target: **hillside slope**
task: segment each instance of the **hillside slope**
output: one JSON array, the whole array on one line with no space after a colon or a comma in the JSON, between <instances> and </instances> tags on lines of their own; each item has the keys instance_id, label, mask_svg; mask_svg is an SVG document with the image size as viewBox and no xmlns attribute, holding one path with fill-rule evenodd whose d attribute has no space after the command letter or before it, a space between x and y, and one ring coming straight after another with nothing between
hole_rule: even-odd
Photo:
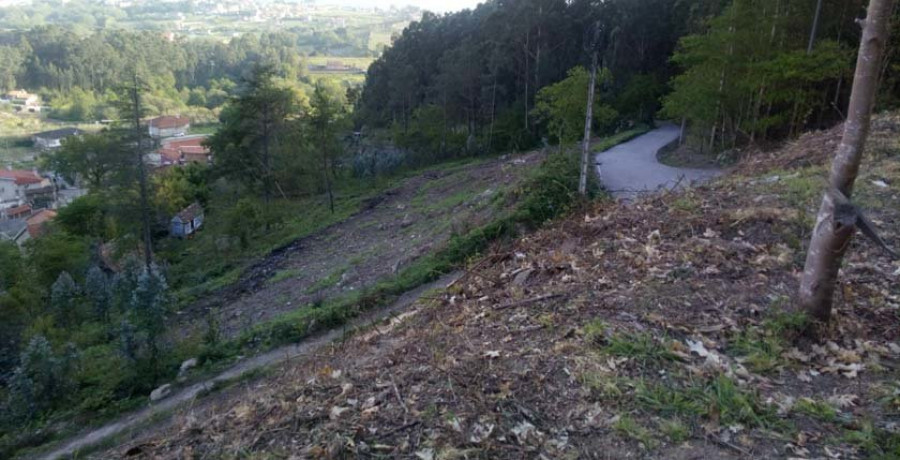
<instances>
[{"instance_id":1,"label":"hillside slope","mask_svg":"<svg viewBox=\"0 0 900 460\"><path fill-rule=\"evenodd\" d=\"M796 333L803 319L789 312L822 184L825 161L836 145L839 129L807 135L776 153L752 152L733 174L701 188L644 199L629 206L603 202L508 245L496 247L446 291L417 304L404 314L290 364L271 376L228 391L216 403L183 410L178 423L98 456L140 458L219 458L272 456L305 458L396 457L431 459L470 458L770 458L793 457L848 458L899 454L897 369L900 364L897 312L900 307L900 267L866 241L856 239L843 271L834 327L818 340L803 339ZM900 116L879 116L856 197L891 246L899 247L900 201Z\"/></svg>"},{"instance_id":2,"label":"hillside slope","mask_svg":"<svg viewBox=\"0 0 900 460\"><path fill-rule=\"evenodd\" d=\"M504 193L513 191L544 158L538 151L521 155L433 168L403 181L400 185L365 201L361 210L346 219L304 238L299 239L269 254L244 272L236 282L195 302L171 319L181 334L206 330L209 310L216 313L223 337L232 338L260 323L271 320L284 313L305 308L314 302L364 290L445 244L450 235L481 226L509 210L515 200Z\"/></svg>"}]
</instances>

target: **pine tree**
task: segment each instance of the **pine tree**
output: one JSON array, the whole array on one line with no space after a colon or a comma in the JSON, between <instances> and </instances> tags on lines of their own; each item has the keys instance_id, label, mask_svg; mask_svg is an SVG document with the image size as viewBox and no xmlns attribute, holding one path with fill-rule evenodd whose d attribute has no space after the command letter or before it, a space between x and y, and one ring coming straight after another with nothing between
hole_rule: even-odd
<instances>
[{"instance_id":1,"label":"pine tree","mask_svg":"<svg viewBox=\"0 0 900 460\"><path fill-rule=\"evenodd\" d=\"M51 288L51 308L60 320L64 322L68 325L75 318L76 298L78 293L78 289L74 280L68 272L61 272L57 279L53 284Z\"/></svg>"},{"instance_id":2,"label":"pine tree","mask_svg":"<svg viewBox=\"0 0 900 460\"><path fill-rule=\"evenodd\" d=\"M65 395L65 389L69 386L71 374L78 356L73 346L68 346L66 355L63 359L55 355L49 341L43 335L35 335L30 341L27 347L21 352L19 364L14 371L9 383L9 393L7 405L13 418L30 418L40 412L49 408L55 400Z\"/></svg>"},{"instance_id":3,"label":"pine tree","mask_svg":"<svg viewBox=\"0 0 900 460\"><path fill-rule=\"evenodd\" d=\"M87 273L85 281L85 293L90 300L95 314L98 319L104 322L108 322L112 296L110 280L103 270L96 266L92 266Z\"/></svg>"},{"instance_id":4,"label":"pine tree","mask_svg":"<svg viewBox=\"0 0 900 460\"><path fill-rule=\"evenodd\" d=\"M168 301L168 287L165 279L156 264L151 264L149 268L142 270L138 276L131 303L131 308L137 321L139 329L148 335L148 344L155 347L155 342L164 330L164 320L165 312Z\"/></svg>"},{"instance_id":5,"label":"pine tree","mask_svg":"<svg viewBox=\"0 0 900 460\"><path fill-rule=\"evenodd\" d=\"M131 362L133 363L137 361L138 357L138 346L136 334L136 329L132 323L126 319L120 324L119 333L119 347L121 354Z\"/></svg>"}]
</instances>

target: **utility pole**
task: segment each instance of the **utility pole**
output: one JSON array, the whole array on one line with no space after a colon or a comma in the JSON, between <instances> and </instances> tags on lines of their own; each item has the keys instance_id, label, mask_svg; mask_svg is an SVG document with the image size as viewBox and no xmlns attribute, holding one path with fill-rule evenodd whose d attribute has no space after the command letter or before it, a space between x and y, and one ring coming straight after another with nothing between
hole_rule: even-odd
<instances>
[{"instance_id":1,"label":"utility pole","mask_svg":"<svg viewBox=\"0 0 900 460\"><path fill-rule=\"evenodd\" d=\"M586 113L585 119L584 134L582 145L581 164L578 191L582 196L587 196L587 181L590 159L590 146L593 110L599 53L600 25L598 21L595 25L594 35L591 44L592 61L590 79L588 89Z\"/></svg>"}]
</instances>

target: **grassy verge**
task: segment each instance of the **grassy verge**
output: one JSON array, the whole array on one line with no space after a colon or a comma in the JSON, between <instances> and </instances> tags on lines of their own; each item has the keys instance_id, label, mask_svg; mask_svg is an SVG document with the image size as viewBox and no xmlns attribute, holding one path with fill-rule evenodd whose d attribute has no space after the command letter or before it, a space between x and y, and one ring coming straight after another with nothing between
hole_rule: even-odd
<instances>
[{"instance_id":1,"label":"grassy verge","mask_svg":"<svg viewBox=\"0 0 900 460\"><path fill-rule=\"evenodd\" d=\"M605 151L619 144L626 142L650 131L651 127L647 125L641 124L631 129L603 138L592 144L591 148L593 152L597 153Z\"/></svg>"}]
</instances>

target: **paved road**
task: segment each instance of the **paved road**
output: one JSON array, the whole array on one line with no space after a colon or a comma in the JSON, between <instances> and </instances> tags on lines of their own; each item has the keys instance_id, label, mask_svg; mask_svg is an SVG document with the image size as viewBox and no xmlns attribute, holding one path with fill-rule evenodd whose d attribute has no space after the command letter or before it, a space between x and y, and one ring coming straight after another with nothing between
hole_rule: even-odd
<instances>
[{"instance_id":1,"label":"paved road","mask_svg":"<svg viewBox=\"0 0 900 460\"><path fill-rule=\"evenodd\" d=\"M462 276L462 272L452 272L431 283L425 284L402 295L390 306L370 311L344 325L295 344L288 345L239 362L219 375L175 391L172 395L156 403L95 429L89 429L60 444L48 452L37 457L43 460L52 460L74 456L82 449L88 448L112 437L130 430L139 429L154 417L173 409L188 406L205 391L212 389L216 384L236 378L250 371L280 364L302 355L307 354L344 336L347 332L376 322L403 311L426 292L433 289L444 288L453 283Z\"/></svg>"},{"instance_id":2,"label":"paved road","mask_svg":"<svg viewBox=\"0 0 900 460\"><path fill-rule=\"evenodd\" d=\"M603 185L614 197L628 200L633 199L642 194L655 192L663 188L668 189L678 186L684 186L709 180L722 173L718 169L699 169L670 167L660 163L657 158L658 151L679 138L679 128L671 124L664 124L657 129L603 152L596 154L595 159L598 174Z\"/></svg>"}]
</instances>

